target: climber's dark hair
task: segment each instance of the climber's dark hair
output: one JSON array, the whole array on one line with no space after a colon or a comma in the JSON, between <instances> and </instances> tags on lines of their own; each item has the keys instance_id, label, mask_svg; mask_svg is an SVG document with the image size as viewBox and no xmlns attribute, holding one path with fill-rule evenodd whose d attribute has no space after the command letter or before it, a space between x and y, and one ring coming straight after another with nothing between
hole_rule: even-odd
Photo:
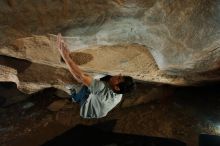
<instances>
[{"instance_id":1,"label":"climber's dark hair","mask_svg":"<svg viewBox=\"0 0 220 146\"><path fill-rule=\"evenodd\" d=\"M135 89L135 83L132 77L128 76L123 76L123 82L119 83L119 85L118 85L120 90L118 91L115 92L119 94L124 94L129 93L133 90Z\"/></svg>"},{"instance_id":2,"label":"climber's dark hair","mask_svg":"<svg viewBox=\"0 0 220 146\"><path fill-rule=\"evenodd\" d=\"M128 76L121 76L123 77L123 81L122 82L118 84L118 86L120 90L118 91L114 91L115 93L122 94L130 93L131 91L135 89L136 85L132 77ZM108 82L111 77L112 77L111 75L107 75L105 76L99 80L103 81Z\"/></svg>"},{"instance_id":3,"label":"climber's dark hair","mask_svg":"<svg viewBox=\"0 0 220 146\"><path fill-rule=\"evenodd\" d=\"M101 78L100 77L100 81L103 81L108 82L111 77L113 77L111 75L107 75L105 76Z\"/></svg>"}]
</instances>

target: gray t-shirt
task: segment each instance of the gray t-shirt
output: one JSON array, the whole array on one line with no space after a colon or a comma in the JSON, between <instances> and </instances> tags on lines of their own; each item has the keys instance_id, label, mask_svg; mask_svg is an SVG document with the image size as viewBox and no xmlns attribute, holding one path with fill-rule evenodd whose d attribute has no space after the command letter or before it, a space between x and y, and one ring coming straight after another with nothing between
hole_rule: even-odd
<instances>
[{"instance_id":1,"label":"gray t-shirt","mask_svg":"<svg viewBox=\"0 0 220 146\"><path fill-rule=\"evenodd\" d=\"M88 88L90 91L91 92L89 96L83 105L81 105L80 112L80 116L84 118L100 118L106 116L109 111L111 110L120 102L122 98L122 94L117 94L113 92L109 86L105 82L97 80L98 79L93 79L93 80L90 86L88 86Z\"/></svg>"}]
</instances>

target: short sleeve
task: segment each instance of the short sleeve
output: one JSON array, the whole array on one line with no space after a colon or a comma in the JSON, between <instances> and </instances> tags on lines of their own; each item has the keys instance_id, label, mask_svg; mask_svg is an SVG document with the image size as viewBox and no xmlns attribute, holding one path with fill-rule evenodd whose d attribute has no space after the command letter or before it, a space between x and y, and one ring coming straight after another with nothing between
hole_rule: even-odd
<instances>
[{"instance_id":1,"label":"short sleeve","mask_svg":"<svg viewBox=\"0 0 220 146\"><path fill-rule=\"evenodd\" d=\"M92 83L88 86L88 90L89 89L91 93L96 94L100 92L105 88L105 84L101 81L96 79L93 79Z\"/></svg>"}]
</instances>

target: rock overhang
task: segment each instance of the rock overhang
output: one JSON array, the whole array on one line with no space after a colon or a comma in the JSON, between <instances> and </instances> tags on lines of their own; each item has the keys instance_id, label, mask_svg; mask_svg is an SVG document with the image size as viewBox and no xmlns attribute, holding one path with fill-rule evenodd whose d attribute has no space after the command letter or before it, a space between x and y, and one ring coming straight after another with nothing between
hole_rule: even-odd
<instances>
[{"instance_id":1,"label":"rock overhang","mask_svg":"<svg viewBox=\"0 0 220 146\"><path fill-rule=\"evenodd\" d=\"M1 9L0 34L1 42L0 54L3 55L27 60L31 62L57 68L67 68L61 61L59 54L56 49L54 42L55 37L47 34L50 33L56 34L60 31L64 35L70 49L74 53L81 53L81 55L74 55L79 59L89 54L92 59L86 61L81 59L85 63L81 63L80 67L90 73L117 74L122 72L126 75L130 75L138 80L165 83L177 85L189 85L209 81L219 81L220 43L219 44L220 32L220 12L220 2L217 0L211 0L201 1L197 0L179 1L141 1L128 0L126 1L115 0L109 1L89 1L83 0L51 2L47 1L43 2L25 1L19 3L9 0L0 2L5 9ZM8 16L6 20L5 14Z\"/></svg>"}]
</instances>

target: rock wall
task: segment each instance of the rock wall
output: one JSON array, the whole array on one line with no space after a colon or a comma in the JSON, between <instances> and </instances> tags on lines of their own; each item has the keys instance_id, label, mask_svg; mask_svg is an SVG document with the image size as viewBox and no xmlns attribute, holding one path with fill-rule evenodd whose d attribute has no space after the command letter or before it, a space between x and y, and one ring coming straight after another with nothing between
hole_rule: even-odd
<instances>
[{"instance_id":1,"label":"rock wall","mask_svg":"<svg viewBox=\"0 0 220 146\"><path fill-rule=\"evenodd\" d=\"M18 2L14 0L1 0L0 5L0 54L4 59L0 60L1 69L10 68L18 72L17 77L13 71L12 76L1 75L1 81L9 80L17 83L21 82L27 84L34 83L41 83L47 87L63 85L67 83L74 82L65 65L62 61L54 43L56 37L47 34L56 34L61 31L64 36L69 48L73 51L72 58L78 60L81 68L90 73L115 74L121 73L132 76L137 80L164 83L179 85L189 85L196 84L208 81L220 81L220 0L187 0L183 1L179 0L174 1L160 0L108 0L103 1L97 0L70 0L50 1L52 0L38 1L22 0ZM22 59L31 62L26 68L24 72L19 72L17 66L11 66L5 63L16 57L18 62ZM65 78L69 76L68 80L52 84L51 80L57 81L57 78ZM35 88L29 89L25 86L19 83L19 87L26 87L27 91L33 92ZM36 77L41 73L33 69L37 67L45 76ZM6 55L13 58L5 58ZM49 78L54 74L53 79Z\"/></svg>"}]
</instances>

